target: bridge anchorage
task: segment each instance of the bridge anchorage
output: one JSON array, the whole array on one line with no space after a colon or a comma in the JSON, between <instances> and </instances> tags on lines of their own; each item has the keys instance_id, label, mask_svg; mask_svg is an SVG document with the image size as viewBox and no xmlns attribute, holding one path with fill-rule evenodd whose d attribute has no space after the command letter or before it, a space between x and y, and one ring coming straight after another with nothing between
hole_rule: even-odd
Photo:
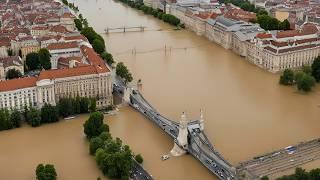
<instances>
[{"instance_id":1,"label":"bridge anchorage","mask_svg":"<svg viewBox=\"0 0 320 180\"><path fill-rule=\"evenodd\" d=\"M134 89L125 87L115 83L114 86L114 92L123 92L123 100L154 123L171 137L174 139L174 146L170 152L170 155L175 156L180 156L187 153L193 156L198 160L211 172L216 175L219 179L226 180L237 180L238 178L236 175L236 169L227 161L226 161L212 145L204 132L204 123L203 114L200 110L200 119L196 120L188 121L186 118L186 114L182 113L180 122L173 121L165 117L158 113L140 93L139 91Z\"/></svg>"},{"instance_id":2,"label":"bridge anchorage","mask_svg":"<svg viewBox=\"0 0 320 180\"><path fill-rule=\"evenodd\" d=\"M128 27L124 26L122 27L110 28L108 27L104 29L105 33L108 34L111 32L124 32L122 33L129 32L138 32L138 31L142 32L144 31L146 27L144 26L130 26Z\"/></svg>"}]
</instances>

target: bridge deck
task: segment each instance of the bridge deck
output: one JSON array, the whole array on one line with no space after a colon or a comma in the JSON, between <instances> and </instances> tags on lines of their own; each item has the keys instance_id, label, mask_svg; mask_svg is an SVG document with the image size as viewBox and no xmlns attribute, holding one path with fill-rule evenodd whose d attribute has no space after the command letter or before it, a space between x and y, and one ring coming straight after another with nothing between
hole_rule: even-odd
<instances>
[{"instance_id":1,"label":"bridge deck","mask_svg":"<svg viewBox=\"0 0 320 180\"><path fill-rule=\"evenodd\" d=\"M306 142L302 143L270 153L260 156L248 161L240 163L237 168L240 173L246 173L254 179L258 179L263 176L272 176L280 172L293 168L297 167L301 165L320 158L320 139L316 139Z\"/></svg>"},{"instance_id":2,"label":"bridge deck","mask_svg":"<svg viewBox=\"0 0 320 180\"><path fill-rule=\"evenodd\" d=\"M191 132L190 131L188 152L196 158L206 167L220 179L226 180L231 179L236 179L235 174L232 167L214 148L204 133L198 129ZM168 119L158 113L143 97L138 91L134 91L130 96L130 105L140 112L155 123L162 129L170 136L174 139L176 139L178 135L179 131L179 124L176 122ZM198 123L200 121L195 121L188 123L191 125Z\"/></svg>"}]
</instances>

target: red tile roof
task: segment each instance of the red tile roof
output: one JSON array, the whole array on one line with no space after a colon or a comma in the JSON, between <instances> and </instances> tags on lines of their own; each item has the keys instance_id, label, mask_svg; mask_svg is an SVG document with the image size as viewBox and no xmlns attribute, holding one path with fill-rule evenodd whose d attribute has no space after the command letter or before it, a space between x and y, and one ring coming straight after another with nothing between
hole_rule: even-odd
<instances>
[{"instance_id":1,"label":"red tile roof","mask_svg":"<svg viewBox=\"0 0 320 180\"><path fill-rule=\"evenodd\" d=\"M255 36L260 39L272 38L272 34L263 33L259 33Z\"/></svg>"},{"instance_id":2,"label":"red tile roof","mask_svg":"<svg viewBox=\"0 0 320 180\"><path fill-rule=\"evenodd\" d=\"M84 46L81 46L82 53L87 59L91 65L94 65L99 67L103 69L100 69L101 72L110 72L109 68L106 65L104 61L93 49L83 45Z\"/></svg>"},{"instance_id":3,"label":"red tile roof","mask_svg":"<svg viewBox=\"0 0 320 180\"><path fill-rule=\"evenodd\" d=\"M52 27L51 27L50 31L53 32L61 33L64 34L68 32L70 32L66 29L67 28L61 25L57 25Z\"/></svg>"},{"instance_id":4,"label":"red tile roof","mask_svg":"<svg viewBox=\"0 0 320 180\"><path fill-rule=\"evenodd\" d=\"M276 37L278 38L282 38L291 37L298 36L300 34L299 31L295 30L288 30L286 31L281 31L277 32Z\"/></svg>"},{"instance_id":5,"label":"red tile roof","mask_svg":"<svg viewBox=\"0 0 320 180\"><path fill-rule=\"evenodd\" d=\"M13 80L0 81L0 92L7 91L11 91L13 90L26 88L36 86L37 77L26 77L24 78L12 79Z\"/></svg>"},{"instance_id":6,"label":"red tile roof","mask_svg":"<svg viewBox=\"0 0 320 180\"><path fill-rule=\"evenodd\" d=\"M78 42L76 42L72 41L74 42L69 42L63 43L65 42L61 43L53 43L48 45L47 49L50 50L65 49L73 48L77 48L79 47L77 43Z\"/></svg>"},{"instance_id":7,"label":"red tile roof","mask_svg":"<svg viewBox=\"0 0 320 180\"><path fill-rule=\"evenodd\" d=\"M63 38L67 41L74 40L80 40L87 41L86 37L85 37L82 35L78 35L76 36L68 36Z\"/></svg>"},{"instance_id":8,"label":"red tile roof","mask_svg":"<svg viewBox=\"0 0 320 180\"><path fill-rule=\"evenodd\" d=\"M253 19L256 19L256 14L251 12L245 11L241 9L234 9L236 8L229 10L224 16L228 18L230 18L236 20L240 20L248 22Z\"/></svg>"},{"instance_id":9,"label":"red tile roof","mask_svg":"<svg viewBox=\"0 0 320 180\"><path fill-rule=\"evenodd\" d=\"M99 74L100 72L100 71L99 67L92 65L86 65L88 66L83 66L67 69L63 69L49 70L41 71L39 76L38 80L49 79L53 79L69 77L85 75L95 74Z\"/></svg>"}]
</instances>

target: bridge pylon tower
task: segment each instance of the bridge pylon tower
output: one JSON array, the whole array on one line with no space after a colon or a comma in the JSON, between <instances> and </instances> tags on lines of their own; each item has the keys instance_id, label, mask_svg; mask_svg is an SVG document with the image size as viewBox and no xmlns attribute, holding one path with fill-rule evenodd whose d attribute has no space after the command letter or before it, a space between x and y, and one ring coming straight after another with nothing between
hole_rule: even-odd
<instances>
[{"instance_id":1,"label":"bridge pylon tower","mask_svg":"<svg viewBox=\"0 0 320 180\"><path fill-rule=\"evenodd\" d=\"M200 130L203 131L204 129L204 123L203 112L201 108L200 110L200 121L199 119L200 123Z\"/></svg>"},{"instance_id":2,"label":"bridge pylon tower","mask_svg":"<svg viewBox=\"0 0 320 180\"><path fill-rule=\"evenodd\" d=\"M187 130L188 125L188 121L187 121L185 112L183 112L181 116L181 120L179 124L179 131L177 139L175 139L174 146L172 150L170 151L171 155L175 156L179 156L185 154L188 148L188 128Z\"/></svg>"}]
</instances>

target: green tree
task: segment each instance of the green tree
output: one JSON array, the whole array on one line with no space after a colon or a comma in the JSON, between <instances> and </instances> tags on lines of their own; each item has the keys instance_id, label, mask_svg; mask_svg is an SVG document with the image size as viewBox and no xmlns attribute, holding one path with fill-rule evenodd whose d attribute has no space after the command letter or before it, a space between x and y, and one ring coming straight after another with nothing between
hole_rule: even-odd
<instances>
[{"instance_id":1,"label":"green tree","mask_svg":"<svg viewBox=\"0 0 320 180\"><path fill-rule=\"evenodd\" d=\"M41 123L48 123L57 122L59 120L59 116L58 109L56 107L46 103L41 109Z\"/></svg>"},{"instance_id":2,"label":"green tree","mask_svg":"<svg viewBox=\"0 0 320 180\"><path fill-rule=\"evenodd\" d=\"M13 68L14 69L9 69L6 73L6 79L12 79L22 77L22 73L18 70Z\"/></svg>"},{"instance_id":3,"label":"green tree","mask_svg":"<svg viewBox=\"0 0 320 180\"><path fill-rule=\"evenodd\" d=\"M309 173L309 179L312 180L319 180L320 178L320 169L318 168L316 169L312 169Z\"/></svg>"},{"instance_id":4,"label":"green tree","mask_svg":"<svg viewBox=\"0 0 320 180\"><path fill-rule=\"evenodd\" d=\"M135 156L135 160L140 164L144 163L143 162L143 156L142 158L141 154L139 154Z\"/></svg>"},{"instance_id":5,"label":"green tree","mask_svg":"<svg viewBox=\"0 0 320 180\"><path fill-rule=\"evenodd\" d=\"M104 144L104 141L99 137L94 137L90 139L90 143L89 150L91 155L94 155L95 154L97 149L99 148L103 148Z\"/></svg>"},{"instance_id":6,"label":"green tree","mask_svg":"<svg viewBox=\"0 0 320 180\"><path fill-rule=\"evenodd\" d=\"M90 100L90 104L89 108L90 112L95 112L96 110L96 99L95 98L91 98Z\"/></svg>"},{"instance_id":7,"label":"green tree","mask_svg":"<svg viewBox=\"0 0 320 180\"><path fill-rule=\"evenodd\" d=\"M50 62L51 55L47 49L45 48L41 48L43 49L40 49L38 53L39 57L39 60L42 67L43 68L46 70L51 69L51 60Z\"/></svg>"},{"instance_id":8,"label":"green tree","mask_svg":"<svg viewBox=\"0 0 320 180\"><path fill-rule=\"evenodd\" d=\"M82 113L81 112L80 97L78 96L74 99L73 103L74 113L78 114Z\"/></svg>"},{"instance_id":9,"label":"green tree","mask_svg":"<svg viewBox=\"0 0 320 180\"><path fill-rule=\"evenodd\" d=\"M10 120L12 124L12 126L16 128L21 126L22 116L22 115L19 111L15 109L16 110L13 110L10 116Z\"/></svg>"},{"instance_id":10,"label":"green tree","mask_svg":"<svg viewBox=\"0 0 320 180\"><path fill-rule=\"evenodd\" d=\"M6 109L0 109L0 130L4 130L11 129L13 126L10 120L10 115L8 110Z\"/></svg>"},{"instance_id":11,"label":"green tree","mask_svg":"<svg viewBox=\"0 0 320 180\"><path fill-rule=\"evenodd\" d=\"M39 57L38 53L32 52L34 53L31 53L27 54L26 59L26 63L28 71L29 70L33 70L38 69L40 68L40 64Z\"/></svg>"},{"instance_id":12,"label":"green tree","mask_svg":"<svg viewBox=\"0 0 320 180\"><path fill-rule=\"evenodd\" d=\"M125 65L121 62L117 64L116 69L116 75L117 75L122 78L127 82L131 82L133 79L131 74Z\"/></svg>"},{"instance_id":13,"label":"green tree","mask_svg":"<svg viewBox=\"0 0 320 180\"><path fill-rule=\"evenodd\" d=\"M114 63L114 60L112 54L105 51L105 53L104 51L101 55L102 59L103 59L107 62L106 63L110 65Z\"/></svg>"},{"instance_id":14,"label":"green tree","mask_svg":"<svg viewBox=\"0 0 320 180\"><path fill-rule=\"evenodd\" d=\"M268 15L268 12L265 10L259 10L257 14L257 16L262 15Z\"/></svg>"},{"instance_id":15,"label":"green tree","mask_svg":"<svg viewBox=\"0 0 320 180\"><path fill-rule=\"evenodd\" d=\"M98 54L102 54L105 50L105 46L104 42L99 39L94 39L93 44L92 43L93 48Z\"/></svg>"},{"instance_id":16,"label":"green tree","mask_svg":"<svg viewBox=\"0 0 320 180\"><path fill-rule=\"evenodd\" d=\"M312 67L312 76L317 80L315 81L320 82L320 56L316 58L315 59L312 64L311 69Z\"/></svg>"},{"instance_id":17,"label":"green tree","mask_svg":"<svg viewBox=\"0 0 320 180\"><path fill-rule=\"evenodd\" d=\"M57 179L57 175L56 171L54 167L55 166L50 164L42 165L44 164L39 164L36 169L36 179L39 180L55 180Z\"/></svg>"},{"instance_id":18,"label":"green tree","mask_svg":"<svg viewBox=\"0 0 320 180\"><path fill-rule=\"evenodd\" d=\"M70 98L61 98L59 101L58 106L59 110L59 114L63 117L66 117L72 115L74 112L72 101Z\"/></svg>"},{"instance_id":19,"label":"green tree","mask_svg":"<svg viewBox=\"0 0 320 180\"><path fill-rule=\"evenodd\" d=\"M302 67L302 71L307 74L312 75L312 70L311 66L305 65Z\"/></svg>"},{"instance_id":20,"label":"green tree","mask_svg":"<svg viewBox=\"0 0 320 180\"><path fill-rule=\"evenodd\" d=\"M99 138L103 140L104 141L106 141L112 139L112 137L110 133L109 134L109 129L107 129L103 131L99 136ZM105 123L104 125L106 125Z\"/></svg>"},{"instance_id":21,"label":"green tree","mask_svg":"<svg viewBox=\"0 0 320 180\"><path fill-rule=\"evenodd\" d=\"M279 23L279 30L290 30L290 23L286 18L284 21Z\"/></svg>"},{"instance_id":22,"label":"green tree","mask_svg":"<svg viewBox=\"0 0 320 180\"><path fill-rule=\"evenodd\" d=\"M27 116L27 121L32 127L36 127L41 125L41 113L36 109L31 107L28 111Z\"/></svg>"},{"instance_id":23,"label":"green tree","mask_svg":"<svg viewBox=\"0 0 320 180\"><path fill-rule=\"evenodd\" d=\"M311 91L312 87L314 86L316 81L315 81L314 77L311 76L311 75L303 73L303 75L297 79L297 86L298 90L302 91L307 92Z\"/></svg>"},{"instance_id":24,"label":"green tree","mask_svg":"<svg viewBox=\"0 0 320 180\"><path fill-rule=\"evenodd\" d=\"M81 32L81 34L85 36L92 45L95 39L100 39L103 43L104 45L104 41L102 37L96 33L92 27L84 27Z\"/></svg>"},{"instance_id":25,"label":"green tree","mask_svg":"<svg viewBox=\"0 0 320 180\"><path fill-rule=\"evenodd\" d=\"M82 22L80 19L74 19L74 22L76 27L78 31L81 31L83 27Z\"/></svg>"},{"instance_id":26,"label":"green tree","mask_svg":"<svg viewBox=\"0 0 320 180\"><path fill-rule=\"evenodd\" d=\"M83 98L80 98L80 112L83 113L87 113L90 111L88 110L89 104L89 99L85 97L81 97Z\"/></svg>"},{"instance_id":27,"label":"green tree","mask_svg":"<svg viewBox=\"0 0 320 180\"><path fill-rule=\"evenodd\" d=\"M88 120L84 123L84 132L89 140L90 139L93 137L99 136L102 132L102 130L101 128L103 124L104 115L100 112L92 112Z\"/></svg>"},{"instance_id":28,"label":"green tree","mask_svg":"<svg viewBox=\"0 0 320 180\"><path fill-rule=\"evenodd\" d=\"M292 85L294 82L294 72L290 69L285 69L285 70L281 76L280 75L280 79L279 83L283 85Z\"/></svg>"}]
</instances>

